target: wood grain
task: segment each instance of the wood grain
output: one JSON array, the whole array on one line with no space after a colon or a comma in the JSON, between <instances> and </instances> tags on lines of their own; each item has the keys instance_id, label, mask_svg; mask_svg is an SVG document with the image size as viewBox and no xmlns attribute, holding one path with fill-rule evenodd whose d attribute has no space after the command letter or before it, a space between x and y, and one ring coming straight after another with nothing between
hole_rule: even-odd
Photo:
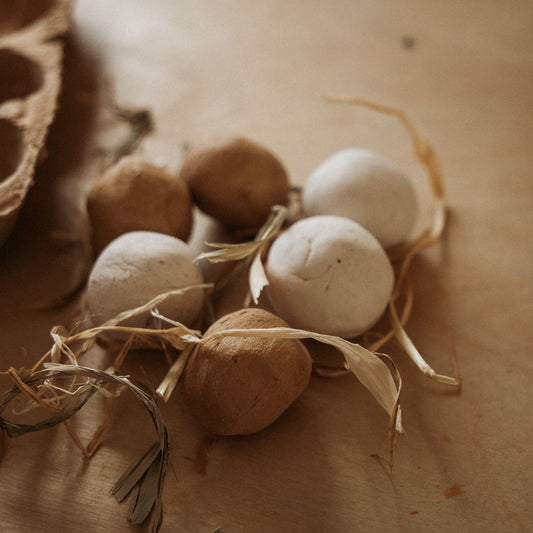
<instances>
[{"instance_id":1,"label":"wood grain","mask_svg":"<svg viewBox=\"0 0 533 533\"><path fill-rule=\"evenodd\" d=\"M332 152L350 145L367 146L395 159L422 184L424 173L412 156L407 136L394 120L361 109L324 102L321 93L353 94L403 109L434 146L442 164L449 215L445 239L415 260L412 272L416 302L407 331L433 367L441 373L452 373L451 354L456 352L463 386L460 394L421 377L394 343L383 348L396 360L404 381L402 404L406 434L398 440L392 476L378 456L387 457L387 417L354 378L312 379L309 389L277 423L254 437L206 439L205 432L185 413L178 389L162 410L171 434L171 467L165 484L163 532L209 533L219 527L226 533L262 532L527 531L533 524L532 510L526 497L531 486L531 417L533 262L532 118L533 114L532 4L527 1L498 2L336 1L289 2L127 1L80 0L75 4L73 29L66 50L65 87L57 120L50 133L49 159L20 214L15 230L0 252L1 367L31 365L49 345L48 330L57 323L71 325L79 308L79 300L59 309L41 309L83 276L83 197L106 161L101 149L112 149L127 136L127 127L102 106L101 89L111 79L118 104L151 110L156 130L141 144L141 151L158 164L179 168L183 146L217 133L238 132L268 146L285 162L294 183L303 184L308 173ZM63 427L6 441L0 461L2 522L5 531L131 531L125 519L126 509L107 494L114 482L154 437L150 424L133 398L125 395L114 406L112 424L97 454L89 461L77 450ZM127 370L139 381L155 387L167 367L162 357L142 353L128 361ZM98 425L100 409L96 403L75 421L85 438ZM59 247L55 231L67 232L73 238ZM92 362L103 365L106 356L98 352Z\"/></svg>"}]
</instances>

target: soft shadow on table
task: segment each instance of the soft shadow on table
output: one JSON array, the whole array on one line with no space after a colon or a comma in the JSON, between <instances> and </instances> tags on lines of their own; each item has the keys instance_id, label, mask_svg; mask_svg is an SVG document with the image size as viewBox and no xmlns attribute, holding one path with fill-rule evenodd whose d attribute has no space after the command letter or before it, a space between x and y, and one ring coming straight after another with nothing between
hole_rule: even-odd
<instances>
[{"instance_id":1,"label":"soft shadow on table","mask_svg":"<svg viewBox=\"0 0 533 533\"><path fill-rule=\"evenodd\" d=\"M326 461L321 465L316 459L325 456L323 439L315 423L313 392L310 390L271 426L256 435L225 437L211 435L188 414L182 402L180 386L178 385L167 404L159 402L163 418L169 429L171 455L163 491L165 517L162 531L180 530L193 532L210 531L218 527L230 531L246 531L247 524L253 523L254 517L263 516L267 525L275 515L279 524L288 524L290 531L320 531L329 523L334 509L328 502L328 495L332 493L332 474ZM138 403L129 395L114 406L110 427L102 443L101 457L106 455L111 462L124 468L151 443L155 435L152 423ZM138 351L128 355L121 370L148 391L154 391L168 368L162 352ZM316 505L322 507L320 522L302 515L303 504L309 499L317 500ZM126 512L125 506L116 506L118 513ZM109 364L113 355L108 354L105 359ZM91 464L84 472L90 475ZM93 461L100 462L102 458L97 456Z\"/></svg>"},{"instance_id":2,"label":"soft shadow on table","mask_svg":"<svg viewBox=\"0 0 533 533\"><path fill-rule=\"evenodd\" d=\"M14 229L7 242L0 250L0 280L5 279L1 296L3 314L18 307L40 308L62 304L58 297L75 288L68 284L77 277L82 280L82 272L73 272L73 268L86 268L85 233L80 185L87 176L85 167L94 133L98 101L99 59L85 49L74 31L66 37L62 91L59 98L57 115L48 135L43 156L45 160L36 168L35 183L29 192Z\"/></svg>"},{"instance_id":3,"label":"soft shadow on table","mask_svg":"<svg viewBox=\"0 0 533 533\"><path fill-rule=\"evenodd\" d=\"M22 208L12 234L0 251L0 317L3 323L2 338L3 349L0 358L2 371L9 366L31 366L50 346L49 330L55 325L72 326L71 320L77 309L77 291L84 282L91 259L87 247L87 227L84 220L82 185L87 178L87 162L92 154L92 142L95 135L100 73L100 59L81 40L74 28L66 38L62 91L59 98L56 118L50 129L46 144L45 159L36 170L35 181Z\"/></svg>"},{"instance_id":4,"label":"soft shadow on table","mask_svg":"<svg viewBox=\"0 0 533 533\"><path fill-rule=\"evenodd\" d=\"M1 337L0 370L32 365L51 347L50 329L60 321L67 320L72 308L57 300L57 295L69 290L68 283L76 277L83 279L83 271L73 272L72 268L86 268L85 253L82 231L78 198L66 196L60 192L66 190L76 191L85 176L83 168L94 132L97 101L99 60L90 50L84 48L74 30L66 38L62 91L59 98L57 115L47 137L45 159L36 170L35 184L30 190L12 233L0 252L0 316L3 324ZM46 500L42 493L50 478L66 476L79 461L79 456L64 450L65 430L61 427L28 434L14 439L5 438L1 467L5 470L8 466L13 488L13 496L10 502L4 502L4 522L16 524L27 512L29 502L37 516L52 516L55 510L40 507L39 502ZM11 388L11 381L2 375L2 391ZM72 491L76 482L65 479L65 485ZM23 493L25 498L16 496Z\"/></svg>"}]
</instances>

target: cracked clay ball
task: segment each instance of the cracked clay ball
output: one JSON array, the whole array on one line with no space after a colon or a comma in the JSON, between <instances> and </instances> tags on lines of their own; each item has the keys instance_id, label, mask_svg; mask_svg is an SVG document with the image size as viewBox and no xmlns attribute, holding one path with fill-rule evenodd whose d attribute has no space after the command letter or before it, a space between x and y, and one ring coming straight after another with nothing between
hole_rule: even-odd
<instances>
[{"instance_id":1,"label":"cracked clay ball","mask_svg":"<svg viewBox=\"0 0 533 533\"><path fill-rule=\"evenodd\" d=\"M312 368L312 360L306 347L298 340L230 336L213 340L197 347L188 362L183 375L183 400L190 413L208 430L217 435L243 435L258 432L270 425L301 395L308 385ZM245 308L219 318L206 332L204 337L229 329L240 329L288 327L284 321L266 310L254 308Z\"/></svg>"},{"instance_id":2,"label":"cracked clay ball","mask_svg":"<svg viewBox=\"0 0 533 533\"><path fill-rule=\"evenodd\" d=\"M322 215L302 219L294 224L274 241L269 251L265 267L269 283L264 290L275 313L281 317L292 327L350 339L368 330L380 318L386 307L392 291L394 282L394 273L388 257L379 242L363 226L347 218L329 215Z\"/></svg>"}]
</instances>

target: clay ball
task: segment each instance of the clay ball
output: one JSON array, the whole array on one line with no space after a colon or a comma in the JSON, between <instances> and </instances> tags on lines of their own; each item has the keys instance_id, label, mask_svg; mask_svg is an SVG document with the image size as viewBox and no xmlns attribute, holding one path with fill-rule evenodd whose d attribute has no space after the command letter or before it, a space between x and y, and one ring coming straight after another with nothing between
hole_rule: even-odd
<instances>
[{"instance_id":1,"label":"clay ball","mask_svg":"<svg viewBox=\"0 0 533 533\"><path fill-rule=\"evenodd\" d=\"M215 218L231 229L256 230L263 224L270 212L273 205L284 205L288 203L289 183L286 171L276 156L266 148L244 138L234 137L192 148L185 157L180 175L187 183L199 208L207 214Z\"/></svg>"},{"instance_id":2,"label":"clay ball","mask_svg":"<svg viewBox=\"0 0 533 533\"><path fill-rule=\"evenodd\" d=\"M302 219L294 224L273 242L268 255L265 267L269 284L265 288L265 293L275 313L288 322L291 327L339 336L347 339L355 337L369 329L379 318L386 308L394 283L394 273L388 258L378 241L363 227L352 220L343 217L323 215Z\"/></svg>"},{"instance_id":3,"label":"clay ball","mask_svg":"<svg viewBox=\"0 0 533 533\"><path fill-rule=\"evenodd\" d=\"M96 261L89 276L86 296L88 317L94 326L100 325L122 312L141 306L160 294L172 290L203 283L202 273L186 243L172 236L153 232L139 231L124 234L112 241L102 252ZM172 295L156 306L162 315L190 326L200 313L205 297L203 289L191 289L180 295ZM146 327L151 325L150 313L145 313L120 323L127 326Z\"/></svg>"},{"instance_id":4,"label":"clay ball","mask_svg":"<svg viewBox=\"0 0 533 533\"><path fill-rule=\"evenodd\" d=\"M302 200L304 213L308 216L323 215L335 215L351 218L363 226L375 236L384 248L388 248L408 240L418 218L418 211L416 194L413 186L407 177L391 162L371 151L357 148L349 148L337 152L327 159L312 172L305 183Z\"/></svg>"},{"instance_id":5,"label":"clay ball","mask_svg":"<svg viewBox=\"0 0 533 533\"><path fill-rule=\"evenodd\" d=\"M220 435L240 435L258 432L270 425L294 402L308 386L312 367L311 357L303 344L298 340L236 337L232 336L218 339L199 346L193 353L186 367L183 378L183 397L185 405L194 417L210 432ZM278 317L267 311L255 308L247 308L229 314L218 320L206 331L205 336L228 329L286 327L286 323Z\"/></svg>"},{"instance_id":6,"label":"clay ball","mask_svg":"<svg viewBox=\"0 0 533 533\"><path fill-rule=\"evenodd\" d=\"M125 156L103 174L93 185L88 195L87 206L91 229L93 249L97 254L116 237L127 232L141 230L152 231L167 234L186 241L191 231L192 219L192 199L186 183L181 179L164 169L147 162L137 156Z\"/></svg>"}]
</instances>

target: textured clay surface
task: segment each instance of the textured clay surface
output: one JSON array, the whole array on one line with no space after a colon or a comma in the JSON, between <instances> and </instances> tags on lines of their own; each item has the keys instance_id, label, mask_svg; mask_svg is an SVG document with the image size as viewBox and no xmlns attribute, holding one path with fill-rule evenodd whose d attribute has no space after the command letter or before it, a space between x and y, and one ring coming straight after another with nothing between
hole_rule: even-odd
<instances>
[{"instance_id":1,"label":"textured clay surface","mask_svg":"<svg viewBox=\"0 0 533 533\"><path fill-rule=\"evenodd\" d=\"M312 365L310 356L304 345L297 340L258 338L248 338L229 336L198 346L187 365L183 381L183 396L186 406L202 425L215 434L226 435L249 434L260 431L275 421L308 386ZM229 329L240 329L286 327L286 323L278 317L264 310L248 308L237 311L221 318L208 329L205 336Z\"/></svg>"}]
</instances>

